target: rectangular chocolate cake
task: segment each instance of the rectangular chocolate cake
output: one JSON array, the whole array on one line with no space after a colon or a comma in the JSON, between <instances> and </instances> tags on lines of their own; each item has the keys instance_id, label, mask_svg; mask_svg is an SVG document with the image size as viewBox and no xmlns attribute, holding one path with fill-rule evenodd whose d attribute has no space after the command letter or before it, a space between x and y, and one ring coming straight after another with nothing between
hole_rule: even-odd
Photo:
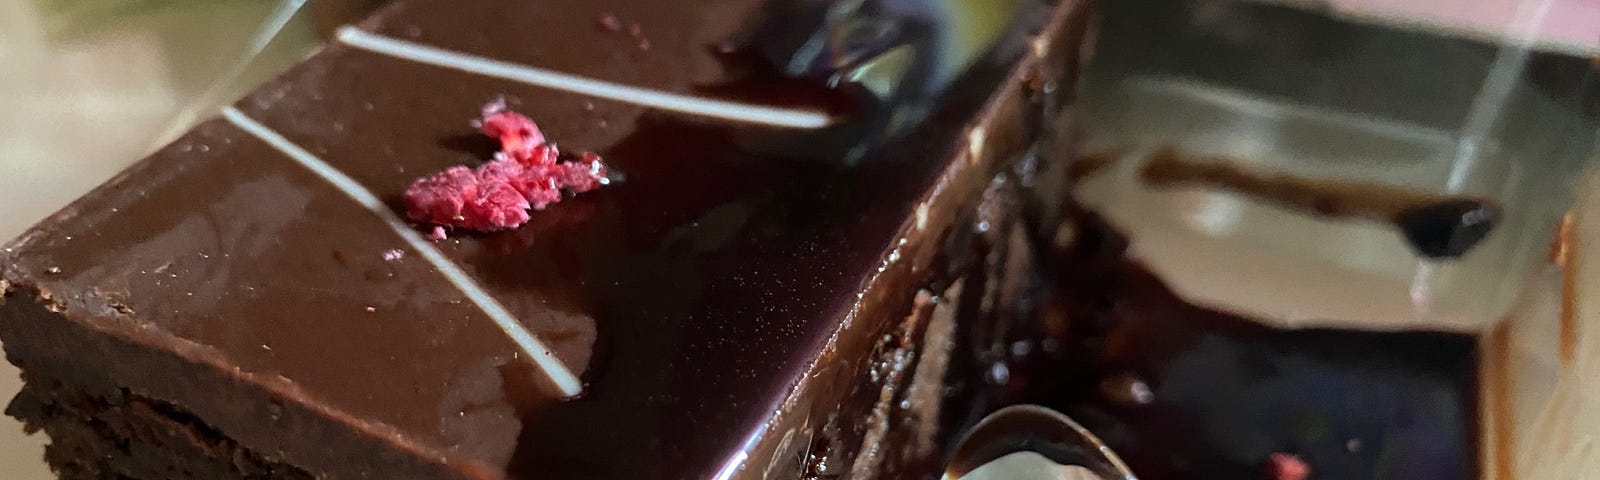
<instances>
[{"instance_id":1,"label":"rectangular chocolate cake","mask_svg":"<svg viewBox=\"0 0 1600 480\"><path fill-rule=\"evenodd\" d=\"M1057 182L1036 154L1072 88L1088 15L1083 3L1025 0L866 2L770 1L400 0L358 26L343 27L325 49L3 247L0 256L0 339L27 384L6 412L50 436L47 459L62 478L176 479L277 478L860 478L917 476L935 469L953 426L969 420L970 390L944 384L965 359L955 337L963 319L985 315L1006 270L1006 253L1026 254L1014 231L1028 194ZM533 211L521 227L477 233L409 221L402 197L413 181L451 167L489 162L497 146L469 124L484 104L501 100L570 151L595 151L612 170L608 185Z\"/></svg>"}]
</instances>

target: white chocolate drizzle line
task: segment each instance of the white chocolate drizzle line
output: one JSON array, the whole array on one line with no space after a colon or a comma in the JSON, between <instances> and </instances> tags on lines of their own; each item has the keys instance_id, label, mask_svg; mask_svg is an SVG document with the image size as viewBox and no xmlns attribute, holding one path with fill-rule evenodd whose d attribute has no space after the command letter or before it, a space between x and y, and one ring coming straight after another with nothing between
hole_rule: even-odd
<instances>
[{"instance_id":1,"label":"white chocolate drizzle line","mask_svg":"<svg viewBox=\"0 0 1600 480\"><path fill-rule=\"evenodd\" d=\"M372 193L356 181L274 131L232 107L222 109L222 116L243 130L275 148L325 180L376 215L440 272L503 330L517 345L551 380L568 397L576 396L582 392L581 382L556 358L552 352L498 302L411 226L402 220Z\"/></svg>"},{"instance_id":2,"label":"white chocolate drizzle line","mask_svg":"<svg viewBox=\"0 0 1600 480\"><path fill-rule=\"evenodd\" d=\"M817 129L830 125L833 120L829 114L812 110L771 107L703 98L636 87L530 66L506 62L370 33L350 25L338 29L337 38L342 43L364 50L425 64L455 69L481 75L516 81L543 87L665 110L741 122L799 129Z\"/></svg>"}]
</instances>

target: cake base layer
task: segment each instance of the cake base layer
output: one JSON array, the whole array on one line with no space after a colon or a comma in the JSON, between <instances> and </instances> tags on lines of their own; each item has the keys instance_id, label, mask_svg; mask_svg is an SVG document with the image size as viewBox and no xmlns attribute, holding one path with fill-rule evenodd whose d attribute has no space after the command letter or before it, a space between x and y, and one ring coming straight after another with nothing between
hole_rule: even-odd
<instances>
[{"instance_id":1,"label":"cake base layer","mask_svg":"<svg viewBox=\"0 0 1600 480\"><path fill-rule=\"evenodd\" d=\"M44 431L52 439L45 453L47 461L63 480L137 479L208 480L248 479L253 480L278 479L293 480L315 478L309 473L284 463L267 459L249 450L181 408L121 389L98 394L67 385L56 379L29 376L23 389L11 403L6 413L23 421L30 432Z\"/></svg>"},{"instance_id":2,"label":"cake base layer","mask_svg":"<svg viewBox=\"0 0 1600 480\"><path fill-rule=\"evenodd\" d=\"M13 288L0 297L0 333L7 359L21 370L25 386L5 412L23 421L30 432L42 431L50 437L45 458L63 479L145 479L456 478L493 478L489 475L463 476L443 465L412 455L350 429L347 421L285 399L280 384L277 392L260 386L264 379L244 380L212 366L118 335L115 325L90 326L67 320L50 299L36 290ZM232 418L253 418L253 432L310 445L342 445L340 450L325 449L315 458L279 450L263 450L261 438L250 436L241 425L225 422ZM305 465L340 463L339 469L318 470ZM190 399L179 408L172 398Z\"/></svg>"}]
</instances>

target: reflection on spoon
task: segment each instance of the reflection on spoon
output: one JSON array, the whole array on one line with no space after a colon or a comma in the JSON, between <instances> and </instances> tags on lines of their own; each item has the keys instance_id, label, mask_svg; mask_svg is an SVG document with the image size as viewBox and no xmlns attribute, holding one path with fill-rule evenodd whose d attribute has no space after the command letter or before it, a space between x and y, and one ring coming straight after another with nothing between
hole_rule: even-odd
<instances>
[{"instance_id":1,"label":"reflection on spoon","mask_svg":"<svg viewBox=\"0 0 1600 480\"><path fill-rule=\"evenodd\" d=\"M1034 405L1018 405L1003 408L987 416L964 435L954 450L942 480L978 480L1008 478L1131 480L1137 479L1119 457L1090 432L1063 414L1047 408Z\"/></svg>"},{"instance_id":2,"label":"reflection on spoon","mask_svg":"<svg viewBox=\"0 0 1600 480\"><path fill-rule=\"evenodd\" d=\"M1060 465L1043 456L1033 452L1019 452L1009 454L981 466L961 477L962 480L1103 480L1103 477L1084 467Z\"/></svg>"}]
</instances>

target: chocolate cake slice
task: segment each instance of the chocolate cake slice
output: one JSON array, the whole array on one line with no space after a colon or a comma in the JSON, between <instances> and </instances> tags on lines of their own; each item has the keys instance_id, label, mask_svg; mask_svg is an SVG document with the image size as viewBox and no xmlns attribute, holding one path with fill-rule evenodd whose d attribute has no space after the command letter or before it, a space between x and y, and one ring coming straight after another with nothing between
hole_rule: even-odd
<instances>
[{"instance_id":1,"label":"chocolate cake slice","mask_svg":"<svg viewBox=\"0 0 1600 480\"><path fill-rule=\"evenodd\" d=\"M903 2L400 0L362 24L343 28L325 49L10 243L0 253L0 338L27 385L6 411L52 439L46 457L63 478L190 479L253 478L764 478L914 476L933 468L948 431L967 419L963 389L943 385L962 358L953 334L964 317L982 315L1007 263L994 239L1015 226L1027 193L1055 183L1033 154L1069 94L1088 11L1074 1ZM539 210L519 229L428 240L428 226L404 222L399 198L413 180L454 165L486 162L495 147L468 124L483 104L502 98L571 150L594 150L620 175L613 184Z\"/></svg>"}]
</instances>

